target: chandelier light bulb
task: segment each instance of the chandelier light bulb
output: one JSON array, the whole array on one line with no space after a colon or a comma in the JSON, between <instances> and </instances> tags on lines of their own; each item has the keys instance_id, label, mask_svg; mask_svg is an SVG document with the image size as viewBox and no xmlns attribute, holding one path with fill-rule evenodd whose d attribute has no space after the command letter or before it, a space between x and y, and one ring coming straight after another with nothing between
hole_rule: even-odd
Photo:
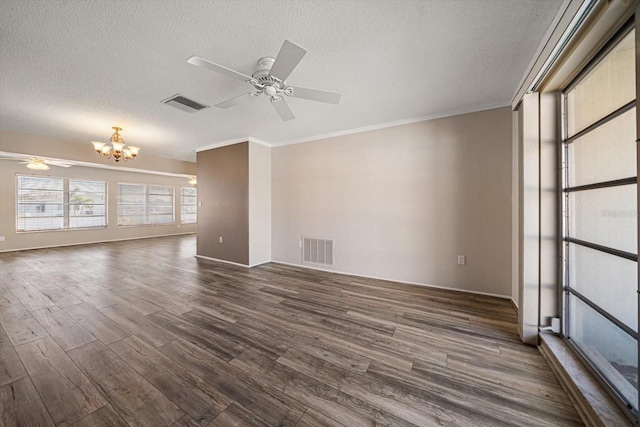
<instances>
[{"instance_id":1,"label":"chandelier light bulb","mask_svg":"<svg viewBox=\"0 0 640 427\"><path fill-rule=\"evenodd\" d=\"M139 154L140 147L136 146L127 146L124 140L120 135L121 128L113 126L114 132L111 136L108 143L100 142L92 142L95 150L102 156L106 158L111 158L112 156L117 163L122 157L125 161L134 159Z\"/></svg>"}]
</instances>

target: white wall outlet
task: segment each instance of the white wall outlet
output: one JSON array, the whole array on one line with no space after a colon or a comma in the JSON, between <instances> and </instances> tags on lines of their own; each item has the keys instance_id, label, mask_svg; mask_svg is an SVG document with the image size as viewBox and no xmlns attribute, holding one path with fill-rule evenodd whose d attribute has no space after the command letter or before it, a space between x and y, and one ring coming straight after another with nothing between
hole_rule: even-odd
<instances>
[{"instance_id":1,"label":"white wall outlet","mask_svg":"<svg viewBox=\"0 0 640 427\"><path fill-rule=\"evenodd\" d=\"M5 237L4 236L0 236L0 242L1 242L5 241Z\"/></svg>"},{"instance_id":2,"label":"white wall outlet","mask_svg":"<svg viewBox=\"0 0 640 427\"><path fill-rule=\"evenodd\" d=\"M223 236L219 236L219 243L223 243Z\"/></svg>"},{"instance_id":3,"label":"white wall outlet","mask_svg":"<svg viewBox=\"0 0 640 427\"><path fill-rule=\"evenodd\" d=\"M302 248L302 241L298 241L298 247L301 248Z\"/></svg>"},{"instance_id":4,"label":"white wall outlet","mask_svg":"<svg viewBox=\"0 0 640 427\"><path fill-rule=\"evenodd\" d=\"M202 201L198 201L198 206L201 207L203 206L203 202Z\"/></svg>"},{"instance_id":5,"label":"white wall outlet","mask_svg":"<svg viewBox=\"0 0 640 427\"><path fill-rule=\"evenodd\" d=\"M460 265L465 265L466 263L466 256L462 255L458 255L457 258L457 264Z\"/></svg>"}]
</instances>

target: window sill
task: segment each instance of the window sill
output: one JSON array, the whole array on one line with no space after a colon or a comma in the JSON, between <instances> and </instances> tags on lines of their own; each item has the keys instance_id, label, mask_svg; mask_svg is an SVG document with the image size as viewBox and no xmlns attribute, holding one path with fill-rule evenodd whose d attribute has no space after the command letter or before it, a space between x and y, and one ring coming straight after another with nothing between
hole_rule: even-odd
<instances>
[{"instance_id":1,"label":"window sill","mask_svg":"<svg viewBox=\"0 0 640 427\"><path fill-rule=\"evenodd\" d=\"M540 351L567 394L586 425L603 426L632 426L632 423L578 358L567 346L560 337L552 334L543 333L539 335L541 343L539 347Z\"/></svg>"}]
</instances>

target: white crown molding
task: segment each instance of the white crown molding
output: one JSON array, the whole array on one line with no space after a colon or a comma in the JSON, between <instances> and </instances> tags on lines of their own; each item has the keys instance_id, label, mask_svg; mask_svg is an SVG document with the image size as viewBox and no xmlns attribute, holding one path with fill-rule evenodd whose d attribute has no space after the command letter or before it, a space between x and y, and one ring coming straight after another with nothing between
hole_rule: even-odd
<instances>
[{"instance_id":1,"label":"white crown molding","mask_svg":"<svg viewBox=\"0 0 640 427\"><path fill-rule=\"evenodd\" d=\"M292 140L276 143L271 143L252 137L246 137L233 139L196 148L196 152L204 151L244 142L253 142L269 148L272 148L309 142L348 135L387 128L431 120L484 111L511 106L511 101L505 101L503 102L493 103L435 114L410 118L379 124L319 135Z\"/></svg>"},{"instance_id":2,"label":"white crown molding","mask_svg":"<svg viewBox=\"0 0 640 427\"><path fill-rule=\"evenodd\" d=\"M271 144L274 148L283 146L315 141L320 140L376 130L431 120L461 115L476 112L484 111L506 107L512 104L508 101L488 104L480 106L465 108L441 113L410 118L374 125L357 128L304 138Z\"/></svg>"},{"instance_id":3,"label":"white crown molding","mask_svg":"<svg viewBox=\"0 0 640 427\"><path fill-rule=\"evenodd\" d=\"M245 142L250 142L255 143L269 148L273 148L273 144L267 142L260 139L249 136L248 137L236 138L234 139L199 147L195 149L196 153L199 152L219 148L226 146L232 145Z\"/></svg>"},{"instance_id":4,"label":"white crown molding","mask_svg":"<svg viewBox=\"0 0 640 427\"><path fill-rule=\"evenodd\" d=\"M274 147L273 146L273 144L267 142L253 137L250 137L248 138L249 142L250 142L270 148Z\"/></svg>"}]
</instances>

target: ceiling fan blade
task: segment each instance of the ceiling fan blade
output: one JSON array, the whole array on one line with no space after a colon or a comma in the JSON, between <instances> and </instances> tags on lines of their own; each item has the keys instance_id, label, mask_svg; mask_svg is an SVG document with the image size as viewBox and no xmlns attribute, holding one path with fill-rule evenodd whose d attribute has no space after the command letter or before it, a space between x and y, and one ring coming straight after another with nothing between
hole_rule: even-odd
<instances>
[{"instance_id":1,"label":"ceiling fan blade","mask_svg":"<svg viewBox=\"0 0 640 427\"><path fill-rule=\"evenodd\" d=\"M288 121L294 119L295 117L289 107L284 100L285 99L281 99L281 100L274 102L271 103L283 121Z\"/></svg>"},{"instance_id":2,"label":"ceiling fan blade","mask_svg":"<svg viewBox=\"0 0 640 427\"><path fill-rule=\"evenodd\" d=\"M295 68L306 53L305 49L287 40L285 40L281 48L269 73L272 76L274 76L283 81L286 80L291 73Z\"/></svg>"},{"instance_id":3,"label":"ceiling fan blade","mask_svg":"<svg viewBox=\"0 0 640 427\"><path fill-rule=\"evenodd\" d=\"M228 108L234 106L239 103L249 98L250 97L249 95L253 92L247 92L229 99L225 101L215 104L215 107L222 108Z\"/></svg>"},{"instance_id":4,"label":"ceiling fan blade","mask_svg":"<svg viewBox=\"0 0 640 427\"><path fill-rule=\"evenodd\" d=\"M217 64L196 56L192 56L186 61L190 64L206 68L210 70L214 71L245 82L251 79L251 77L241 73Z\"/></svg>"},{"instance_id":5,"label":"ceiling fan blade","mask_svg":"<svg viewBox=\"0 0 640 427\"><path fill-rule=\"evenodd\" d=\"M341 98L341 94L339 93L319 90L300 87L293 87L293 92L292 97L300 98L322 102L334 104L338 104Z\"/></svg>"},{"instance_id":6,"label":"ceiling fan blade","mask_svg":"<svg viewBox=\"0 0 640 427\"><path fill-rule=\"evenodd\" d=\"M75 164L71 163L63 162L58 161L44 160L44 163L49 164L55 166L66 168L72 167Z\"/></svg>"}]
</instances>

